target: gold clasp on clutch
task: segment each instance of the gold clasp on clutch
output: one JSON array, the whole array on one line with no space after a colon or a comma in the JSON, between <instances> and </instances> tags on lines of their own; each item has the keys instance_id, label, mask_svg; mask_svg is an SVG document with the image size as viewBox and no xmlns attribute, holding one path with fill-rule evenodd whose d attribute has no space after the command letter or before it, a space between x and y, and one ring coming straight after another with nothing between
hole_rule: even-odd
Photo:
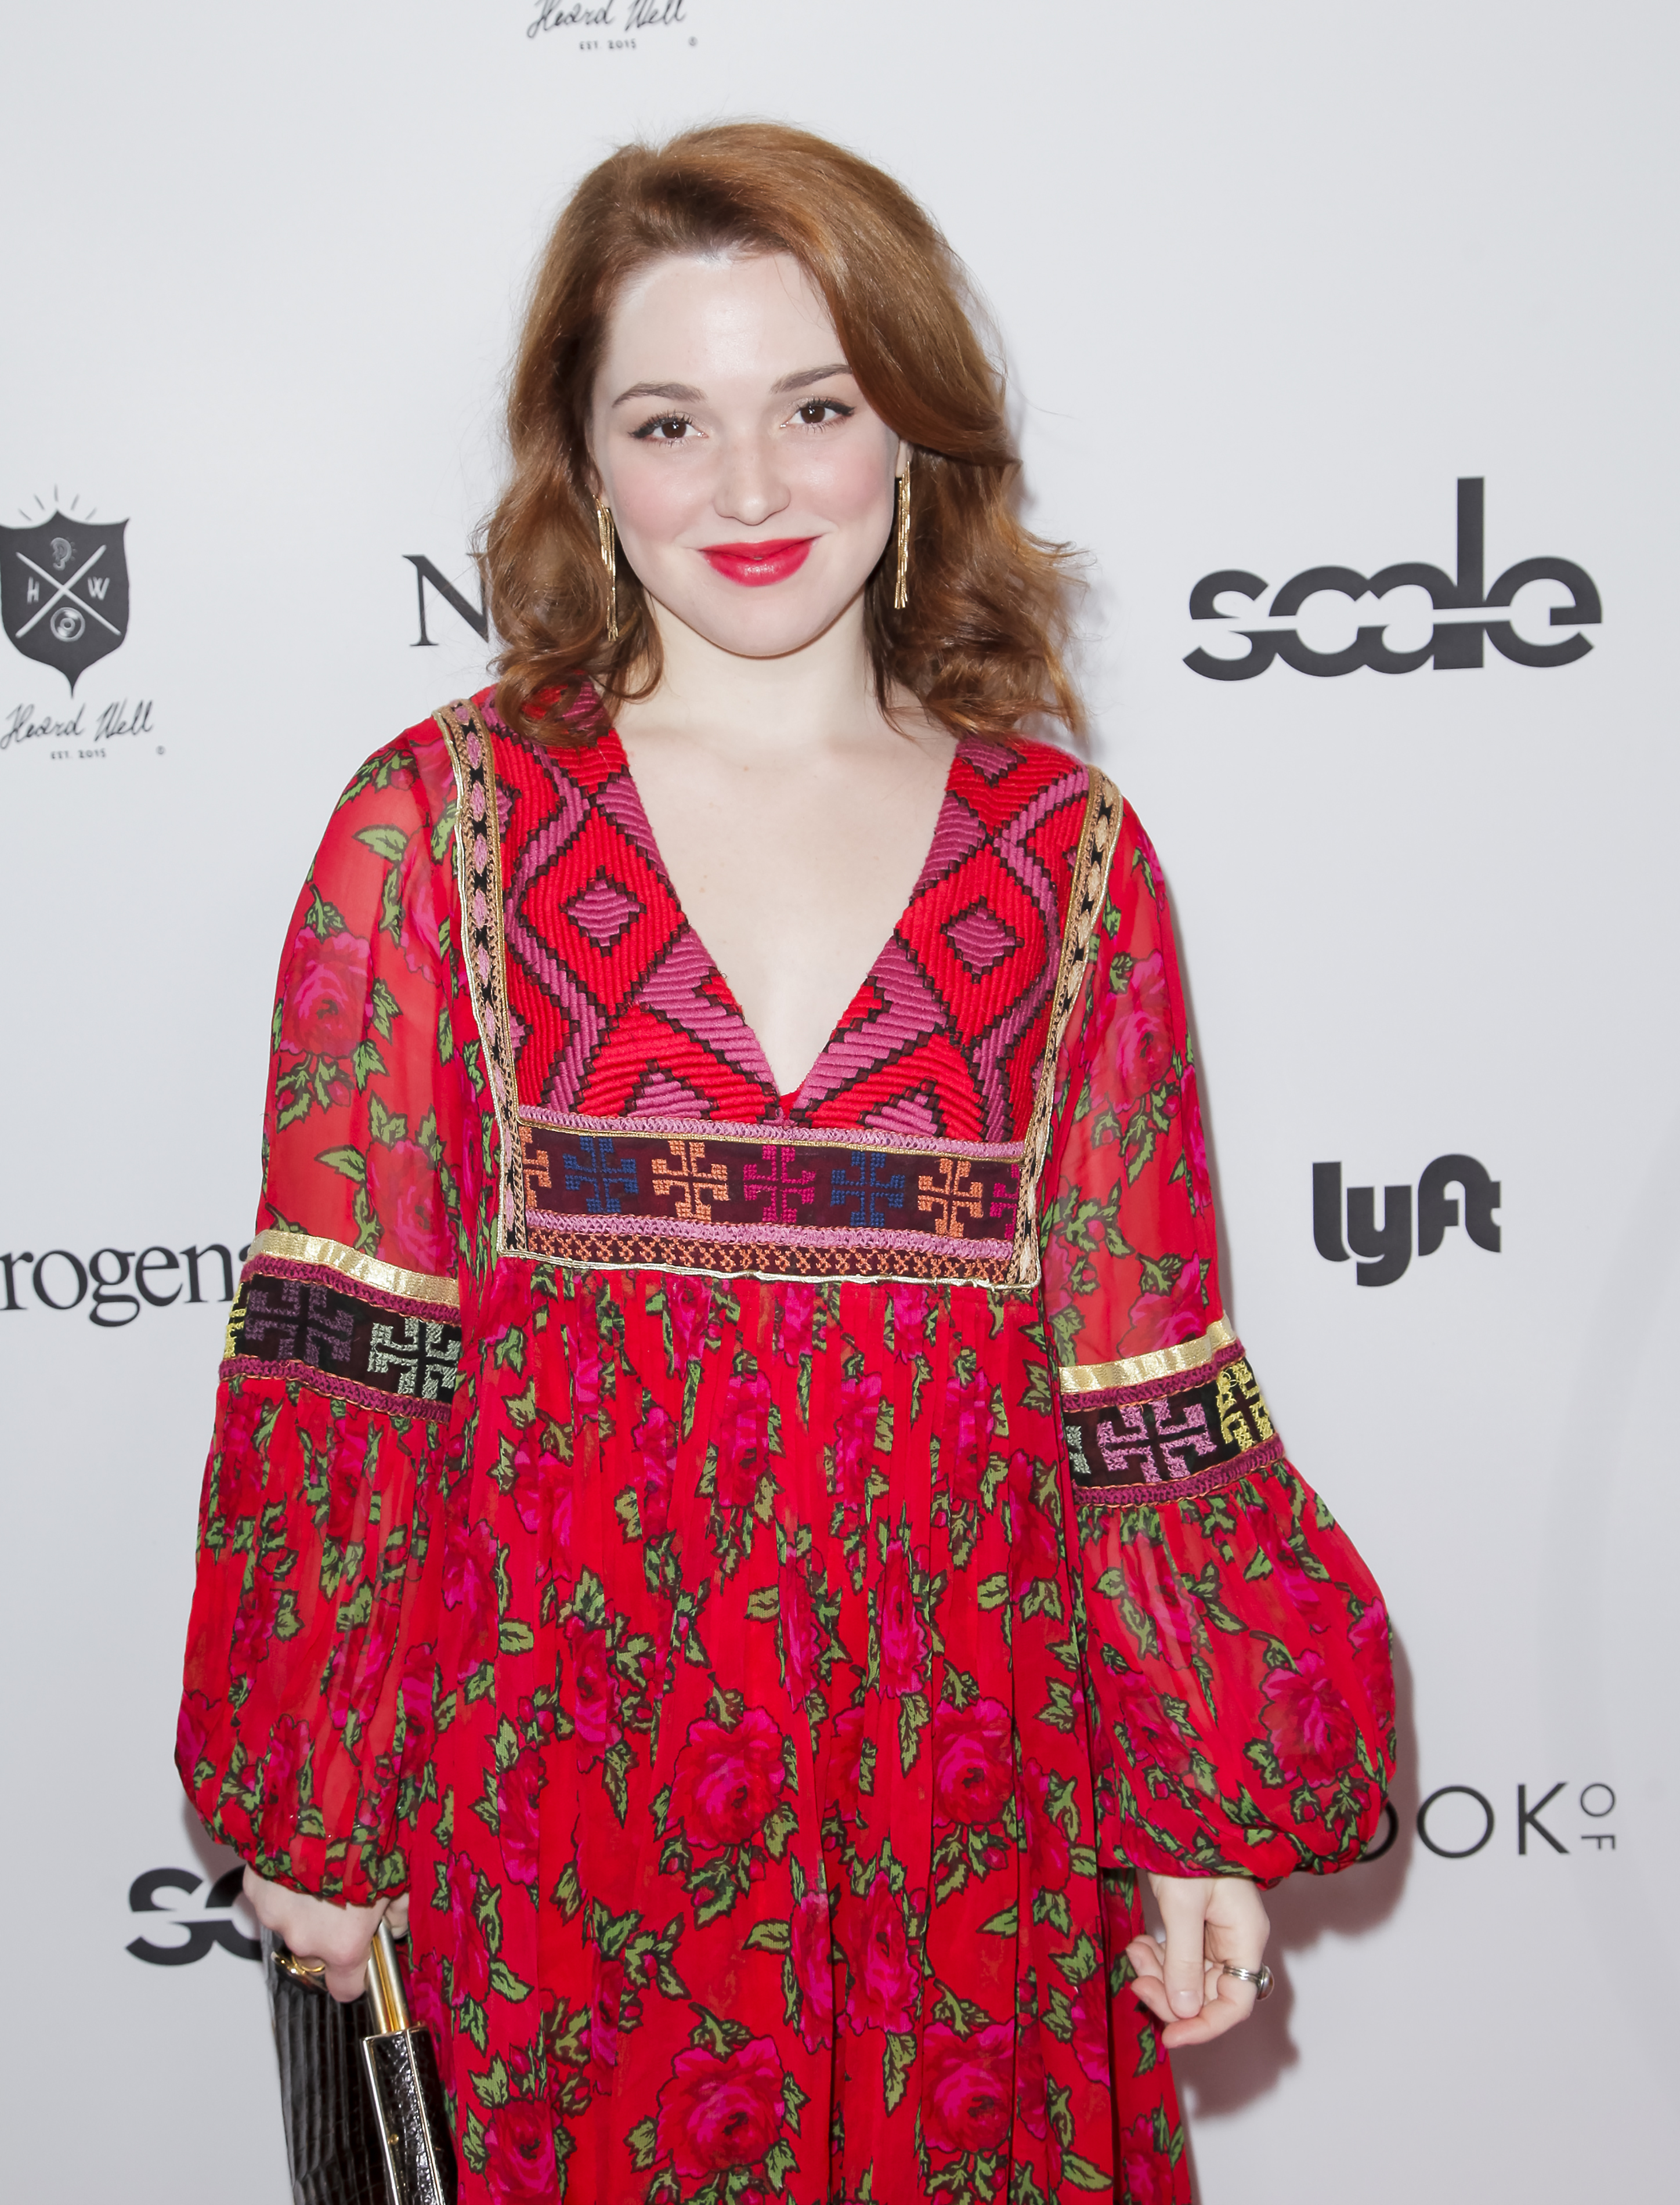
<instances>
[{"instance_id":1,"label":"gold clasp on clutch","mask_svg":"<svg viewBox=\"0 0 1680 2205\"><path fill-rule=\"evenodd\" d=\"M327 1964L323 1960L303 1958L288 1951L283 1951L276 1946L272 1955L276 1965L300 1981L318 1987L322 1984Z\"/></svg>"}]
</instances>

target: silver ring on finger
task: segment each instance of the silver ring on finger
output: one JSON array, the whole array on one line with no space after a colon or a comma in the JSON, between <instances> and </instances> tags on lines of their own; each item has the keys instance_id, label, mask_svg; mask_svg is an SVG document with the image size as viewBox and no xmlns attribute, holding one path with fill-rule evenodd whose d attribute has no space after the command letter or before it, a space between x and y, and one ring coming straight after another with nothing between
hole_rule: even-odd
<instances>
[{"instance_id":1,"label":"silver ring on finger","mask_svg":"<svg viewBox=\"0 0 1680 2205\"><path fill-rule=\"evenodd\" d=\"M1255 1986L1256 2002L1263 2000L1270 1995L1274 1987L1275 1979L1269 1967L1262 1963L1258 1969L1253 1970L1231 1964L1223 1964L1221 1974Z\"/></svg>"}]
</instances>

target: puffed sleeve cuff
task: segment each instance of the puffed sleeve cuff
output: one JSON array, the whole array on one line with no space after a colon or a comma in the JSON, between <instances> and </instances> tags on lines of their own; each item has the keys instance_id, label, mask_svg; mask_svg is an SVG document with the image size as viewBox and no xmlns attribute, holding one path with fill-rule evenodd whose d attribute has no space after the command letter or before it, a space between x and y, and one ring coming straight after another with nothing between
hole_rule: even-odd
<instances>
[{"instance_id":1,"label":"puffed sleeve cuff","mask_svg":"<svg viewBox=\"0 0 1680 2205\"><path fill-rule=\"evenodd\" d=\"M207 1828L265 1877L337 1903L364 1905L407 1885L406 1829L435 1787L429 1753L436 1723L436 1671L415 1595L451 1443L436 1405L402 1396L376 1409L309 1370L261 1372L237 1354L225 1363L201 1505L197 1580L187 1644L175 1760L184 1786Z\"/></svg>"},{"instance_id":2,"label":"puffed sleeve cuff","mask_svg":"<svg viewBox=\"0 0 1680 2205\"><path fill-rule=\"evenodd\" d=\"M1077 1538L1102 1862L1170 1875L1239 1874L1267 1885L1299 1869L1327 1872L1356 1861L1376 1827L1394 1763L1393 1701L1387 1613L1374 1582L1350 1541L1287 1460L1240 1342L1222 1320L1196 1336L1125 1363L1064 1368L1060 1397Z\"/></svg>"}]
</instances>

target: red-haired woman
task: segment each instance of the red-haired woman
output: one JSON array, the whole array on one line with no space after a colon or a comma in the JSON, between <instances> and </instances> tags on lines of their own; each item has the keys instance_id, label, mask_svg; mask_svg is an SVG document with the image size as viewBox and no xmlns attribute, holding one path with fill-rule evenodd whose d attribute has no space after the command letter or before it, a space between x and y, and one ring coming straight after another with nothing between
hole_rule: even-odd
<instances>
[{"instance_id":1,"label":"red-haired woman","mask_svg":"<svg viewBox=\"0 0 1680 2205\"><path fill-rule=\"evenodd\" d=\"M538 274L510 398L511 478L484 539L501 681L377 751L346 789L295 910L280 977L259 1227L236 1305L204 1501L179 1765L203 1817L246 1859L257 1911L352 1996L381 1911L407 1907L415 2006L439 2038L468 2199L707 2201L1188 2196L1166 2047L1205 2042L1248 2014L1264 1977L1265 1884L1356 1859L1378 1818L1392 1751L1386 1613L1367 1569L1287 1462L1221 1301L1196 1086L1159 861L1107 778L1023 728L1078 716L1063 665L1065 564L1016 522L1000 388L940 233L890 179L824 141L755 124L621 150L583 181ZM1158 1896L1166 1946L1142 1935L1140 1874Z\"/></svg>"}]
</instances>

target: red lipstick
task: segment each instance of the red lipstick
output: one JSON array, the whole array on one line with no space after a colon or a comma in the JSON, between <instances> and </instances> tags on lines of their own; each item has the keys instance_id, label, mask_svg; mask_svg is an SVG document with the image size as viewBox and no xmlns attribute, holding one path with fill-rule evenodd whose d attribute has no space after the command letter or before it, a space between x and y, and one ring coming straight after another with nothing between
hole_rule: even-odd
<instances>
[{"instance_id":1,"label":"red lipstick","mask_svg":"<svg viewBox=\"0 0 1680 2205\"><path fill-rule=\"evenodd\" d=\"M796 573L804 563L815 538L808 538L725 544L700 547L702 555L718 574L745 586L762 586L781 581Z\"/></svg>"}]
</instances>

